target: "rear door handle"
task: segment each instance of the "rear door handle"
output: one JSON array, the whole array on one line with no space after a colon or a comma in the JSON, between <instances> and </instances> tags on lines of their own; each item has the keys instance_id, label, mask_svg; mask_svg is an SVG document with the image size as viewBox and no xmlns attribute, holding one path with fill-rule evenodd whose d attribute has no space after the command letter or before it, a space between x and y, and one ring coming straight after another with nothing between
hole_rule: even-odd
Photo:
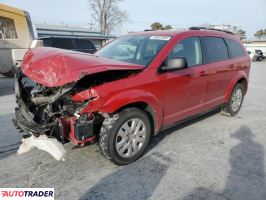
<instances>
[{"instance_id":1,"label":"rear door handle","mask_svg":"<svg viewBox=\"0 0 266 200\"><path fill-rule=\"evenodd\" d=\"M209 74L207 72L203 70L204 71L200 71L199 75L202 76L207 76Z\"/></svg>"}]
</instances>

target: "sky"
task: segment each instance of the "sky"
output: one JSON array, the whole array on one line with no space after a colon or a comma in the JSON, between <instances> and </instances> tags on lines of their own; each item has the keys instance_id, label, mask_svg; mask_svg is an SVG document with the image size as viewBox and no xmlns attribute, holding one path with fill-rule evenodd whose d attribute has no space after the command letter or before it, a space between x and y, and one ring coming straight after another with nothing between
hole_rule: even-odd
<instances>
[{"instance_id":1,"label":"sky","mask_svg":"<svg viewBox=\"0 0 266 200\"><path fill-rule=\"evenodd\" d=\"M152 23L157 21L165 25L171 25L175 28L184 28L201 25L206 23L211 24L228 24L239 27L246 31L248 39L254 38L254 34L257 30L266 28L266 0L213 0L130 0L125 0L119 3L119 7L123 10L127 11L130 19L115 34L125 34L129 31L141 31L149 28ZM0 3L8 4L9 5L20 8L29 12L34 23L61 24L66 24L76 26L90 26L89 23L94 23L91 16L91 11L86 0L0 0Z\"/></svg>"}]
</instances>

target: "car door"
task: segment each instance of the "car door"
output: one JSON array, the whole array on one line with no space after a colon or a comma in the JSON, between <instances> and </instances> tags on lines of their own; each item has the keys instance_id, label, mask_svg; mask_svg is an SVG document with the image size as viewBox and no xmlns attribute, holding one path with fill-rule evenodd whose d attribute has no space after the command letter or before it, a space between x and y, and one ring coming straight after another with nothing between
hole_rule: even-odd
<instances>
[{"instance_id":1,"label":"car door","mask_svg":"<svg viewBox=\"0 0 266 200\"><path fill-rule=\"evenodd\" d=\"M203 61L207 68L208 79L207 83L206 94L206 106L210 108L218 105L224 103L224 96L227 87L233 75L234 67L230 61L227 46L224 39L220 37L213 37L207 36L209 37L201 37L202 46L203 52Z\"/></svg>"},{"instance_id":2,"label":"car door","mask_svg":"<svg viewBox=\"0 0 266 200\"><path fill-rule=\"evenodd\" d=\"M207 79L206 68L202 63L202 58L201 45L199 37L190 37L183 40L177 44L172 50L167 59L182 57L186 59L187 65L185 69L174 71L167 72L163 74L164 78L163 84L164 102L164 126L169 125L177 121L185 118L192 115L196 114L204 109L205 98L206 88Z\"/></svg>"}]
</instances>

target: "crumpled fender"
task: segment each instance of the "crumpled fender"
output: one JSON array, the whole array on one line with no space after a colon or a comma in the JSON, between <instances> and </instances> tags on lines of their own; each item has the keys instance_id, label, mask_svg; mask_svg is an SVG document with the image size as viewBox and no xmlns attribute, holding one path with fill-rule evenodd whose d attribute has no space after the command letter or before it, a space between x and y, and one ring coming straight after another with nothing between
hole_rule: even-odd
<instances>
[{"instance_id":1,"label":"crumpled fender","mask_svg":"<svg viewBox=\"0 0 266 200\"><path fill-rule=\"evenodd\" d=\"M151 93L146 91L140 90L129 90L127 91L122 91L111 96L109 95L102 97L101 94L97 94L100 96L99 98L97 97L93 100L92 100L90 104L82 110L80 111L81 115L83 113L94 112L113 113L125 106L134 103L140 103L140 102L148 104L150 106L154 113L155 123L156 124L155 131L157 132L161 127L163 120L163 114L162 105L160 105L160 101ZM87 93L87 95L89 95L89 91L87 90L88 91L81 93L83 94L79 94L79 97L85 97ZM94 91L91 91L94 95L98 93Z\"/></svg>"},{"instance_id":2,"label":"crumpled fender","mask_svg":"<svg viewBox=\"0 0 266 200\"><path fill-rule=\"evenodd\" d=\"M234 87L239 80L244 78L245 79L247 84L246 86L248 87L248 78L247 73L246 73L243 71L238 71L238 73L235 73L234 77L231 80L228 87L226 92L225 95L225 102L228 102L230 98L232 92L234 88ZM247 87L246 90L247 92Z\"/></svg>"}]
</instances>

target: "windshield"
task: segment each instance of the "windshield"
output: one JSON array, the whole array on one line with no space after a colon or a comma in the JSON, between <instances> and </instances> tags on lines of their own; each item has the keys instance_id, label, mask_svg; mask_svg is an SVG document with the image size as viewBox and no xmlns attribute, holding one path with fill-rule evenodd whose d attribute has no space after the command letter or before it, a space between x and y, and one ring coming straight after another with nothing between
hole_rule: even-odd
<instances>
[{"instance_id":1,"label":"windshield","mask_svg":"<svg viewBox=\"0 0 266 200\"><path fill-rule=\"evenodd\" d=\"M117 39L104 47L97 52L96 53L97 56L99 56L113 59L126 62L131 63L147 66L149 65L152 60L163 47L171 38L172 37L158 36L135 35L131 35L133 36L125 36Z\"/></svg>"}]
</instances>

